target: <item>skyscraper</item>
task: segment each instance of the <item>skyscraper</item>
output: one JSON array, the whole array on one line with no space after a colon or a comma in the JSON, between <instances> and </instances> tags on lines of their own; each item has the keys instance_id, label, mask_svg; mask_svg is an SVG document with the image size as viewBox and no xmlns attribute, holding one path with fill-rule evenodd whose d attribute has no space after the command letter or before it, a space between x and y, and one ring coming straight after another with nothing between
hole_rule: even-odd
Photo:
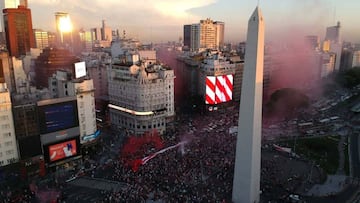
<instances>
[{"instance_id":1,"label":"skyscraper","mask_svg":"<svg viewBox=\"0 0 360 203\"><path fill-rule=\"evenodd\" d=\"M104 20L102 20L102 24L101 33L102 37L101 37L102 39L100 40L110 41L111 43L112 39L112 32L111 28L106 25L106 21Z\"/></svg>"},{"instance_id":2,"label":"skyscraper","mask_svg":"<svg viewBox=\"0 0 360 203\"><path fill-rule=\"evenodd\" d=\"M34 33L36 48L41 49L45 49L43 48L49 47L49 39L48 32L44 31L40 29L34 29Z\"/></svg>"},{"instance_id":3,"label":"skyscraper","mask_svg":"<svg viewBox=\"0 0 360 203\"><path fill-rule=\"evenodd\" d=\"M184 45L185 47L190 48L191 32L191 25L184 25L183 35Z\"/></svg>"},{"instance_id":4,"label":"skyscraper","mask_svg":"<svg viewBox=\"0 0 360 203\"><path fill-rule=\"evenodd\" d=\"M325 40L329 40L334 43L340 43L340 21L339 23L338 21L336 26L333 26L327 27L326 31L326 35Z\"/></svg>"},{"instance_id":5,"label":"skyscraper","mask_svg":"<svg viewBox=\"0 0 360 203\"><path fill-rule=\"evenodd\" d=\"M57 40L58 46L68 47L72 45L72 25L69 14L65 12L57 12L55 13L55 17Z\"/></svg>"},{"instance_id":6,"label":"skyscraper","mask_svg":"<svg viewBox=\"0 0 360 203\"><path fill-rule=\"evenodd\" d=\"M32 25L31 10L21 5L17 8L8 8L3 10L4 18L4 22L5 30L6 34L7 46L10 56L18 57L22 55L26 55L26 52L29 52L31 48L35 47Z\"/></svg>"},{"instance_id":7,"label":"skyscraper","mask_svg":"<svg viewBox=\"0 0 360 203\"><path fill-rule=\"evenodd\" d=\"M262 112L263 75L264 51L264 23L261 10L257 7L251 16L248 22L248 29L246 47L244 70L240 106L238 129L234 175L232 199L234 203L240 203L244 202L249 203L260 202L260 173L261 151L261 134Z\"/></svg>"},{"instance_id":8,"label":"skyscraper","mask_svg":"<svg viewBox=\"0 0 360 203\"><path fill-rule=\"evenodd\" d=\"M209 18L205 20L200 20L200 23L196 24L186 25L184 25L184 46L188 45L189 43L191 51L199 51L200 49L204 50L205 49L219 49L224 43L224 28L225 24L222 22L210 20Z\"/></svg>"}]
</instances>

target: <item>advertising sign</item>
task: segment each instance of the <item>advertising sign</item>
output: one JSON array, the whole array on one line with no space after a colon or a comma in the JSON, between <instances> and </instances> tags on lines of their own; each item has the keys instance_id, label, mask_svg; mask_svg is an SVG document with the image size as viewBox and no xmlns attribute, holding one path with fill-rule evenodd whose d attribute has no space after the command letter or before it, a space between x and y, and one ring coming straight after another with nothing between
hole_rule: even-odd
<instances>
[{"instance_id":1,"label":"advertising sign","mask_svg":"<svg viewBox=\"0 0 360 203\"><path fill-rule=\"evenodd\" d=\"M233 75L223 75L221 76L207 76L206 79L206 88L205 103L208 104L217 104L230 101L232 100L233 82Z\"/></svg>"},{"instance_id":2,"label":"advertising sign","mask_svg":"<svg viewBox=\"0 0 360 203\"><path fill-rule=\"evenodd\" d=\"M64 142L52 145L51 144L48 148L49 152L49 158L50 162L52 162L77 155L77 147L76 140L70 140Z\"/></svg>"}]
</instances>

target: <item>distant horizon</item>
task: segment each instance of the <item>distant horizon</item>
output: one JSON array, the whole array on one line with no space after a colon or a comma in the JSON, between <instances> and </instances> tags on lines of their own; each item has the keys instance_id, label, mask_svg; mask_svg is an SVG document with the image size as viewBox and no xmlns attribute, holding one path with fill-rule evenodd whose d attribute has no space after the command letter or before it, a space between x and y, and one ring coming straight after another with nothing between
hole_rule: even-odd
<instances>
[{"instance_id":1,"label":"distant horizon","mask_svg":"<svg viewBox=\"0 0 360 203\"><path fill-rule=\"evenodd\" d=\"M95 27L100 28L103 19L112 30L118 29L121 33L125 30L128 37L135 38L143 42L159 42L176 41L183 37L183 25L197 23L201 20L209 18L215 21L221 21L225 23L225 43L246 41L247 20L257 5L257 1L246 0L242 1L230 0L200 0L196 1L186 0L179 2L175 0L155 0L149 5L145 0L133 1L125 1L109 0L105 2L96 1L89 5L88 1L82 0L73 1L69 0L28 0L28 6L32 12L33 28L55 32L55 13L60 11L69 13L75 29L89 30ZM341 40L360 44L360 29L356 21L360 16L356 9L360 7L360 1L354 0L349 0L345 3L339 0L304 0L300 2L296 0L273 0L272 2L266 1L260 1L259 6L263 13L266 33L265 41L275 41L293 36L300 37L308 35L316 35L323 39L327 27L336 25L337 20L341 22Z\"/></svg>"}]
</instances>

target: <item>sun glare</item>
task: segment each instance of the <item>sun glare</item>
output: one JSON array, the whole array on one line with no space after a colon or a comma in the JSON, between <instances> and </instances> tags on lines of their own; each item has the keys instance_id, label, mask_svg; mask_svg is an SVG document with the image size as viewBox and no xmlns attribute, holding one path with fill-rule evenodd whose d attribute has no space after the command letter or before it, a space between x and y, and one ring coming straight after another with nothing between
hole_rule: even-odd
<instances>
[{"instance_id":1,"label":"sun glare","mask_svg":"<svg viewBox=\"0 0 360 203\"><path fill-rule=\"evenodd\" d=\"M72 24L69 16L64 16L60 18L59 21L59 25L58 23L59 29L60 31L64 33L69 32L73 31L72 30Z\"/></svg>"}]
</instances>

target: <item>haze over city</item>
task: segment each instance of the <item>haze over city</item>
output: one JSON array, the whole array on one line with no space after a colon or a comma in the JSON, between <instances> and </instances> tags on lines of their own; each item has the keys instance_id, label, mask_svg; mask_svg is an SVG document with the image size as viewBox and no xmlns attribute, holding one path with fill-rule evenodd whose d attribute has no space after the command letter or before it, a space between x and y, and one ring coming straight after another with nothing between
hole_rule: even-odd
<instances>
[{"instance_id":1,"label":"haze over city","mask_svg":"<svg viewBox=\"0 0 360 203\"><path fill-rule=\"evenodd\" d=\"M0 203L17 202L72 202L81 203L96 202L185 202L260 203L270 202L299 203L331 203L360 202L360 41L356 10L360 5L359 0L295 0L151 0L105 0L1 0L2 13L0 35Z\"/></svg>"},{"instance_id":2,"label":"haze over city","mask_svg":"<svg viewBox=\"0 0 360 203\"><path fill-rule=\"evenodd\" d=\"M91 1L79 0L75 1L65 0L29 0L29 6L32 11L33 27L51 31L55 30L54 13L58 11L68 12L72 19L75 28L82 28L87 29L100 26L103 19L106 20L107 24L114 29L126 30L129 36L135 37L147 42L164 42L176 40L182 36L182 26L185 24L197 23L202 19L210 18L214 20L225 22L225 42L232 42L244 41L245 37L248 15L257 4L256 0L244 0L240 1L230 0L202 0L194 1L188 0L182 1L170 0L166 1L160 0L151 1L151 3L143 0L135 1L119 1L115 0L101 1ZM335 25L337 21L340 21L342 26L342 37L344 40L357 42L356 36L360 36L360 29L356 23L356 19L360 18L359 14L356 9L360 7L360 1L354 0L341 1L337 0L273 0L269 1L260 1L259 3L263 10L263 14L266 19L266 40L274 40L287 34L291 31L301 35L314 34L323 37L327 26Z\"/></svg>"}]
</instances>

